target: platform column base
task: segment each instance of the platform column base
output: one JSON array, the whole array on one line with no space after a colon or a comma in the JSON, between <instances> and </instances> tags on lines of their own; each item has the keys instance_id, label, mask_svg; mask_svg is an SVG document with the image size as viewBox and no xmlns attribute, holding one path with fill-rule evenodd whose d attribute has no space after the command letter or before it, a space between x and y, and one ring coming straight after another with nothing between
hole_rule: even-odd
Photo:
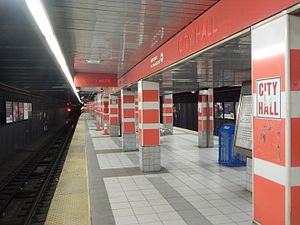
<instances>
[{"instance_id":1,"label":"platform column base","mask_svg":"<svg viewBox=\"0 0 300 225\"><path fill-rule=\"evenodd\" d=\"M198 131L198 147L201 148L210 148L214 147L214 142L213 135L212 131L211 133L209 133L206 131Z\"/></svg>"},{"instance_id":2,"label":"platform column base","mask_svg":"<svg viewBox=\"0 0 300 225\"><path fill-rule=\"evenodd\" d=\"M144 172L155 172L160 171L161 167L161 155L160 146L139 146L139 166L141 171Z\"/></svg>"},{"instance_id":3,"label":"platform column base","mask_svg":"<svg viewBox=\"0 0 300 225\"><path fill-rule=\"evenodd\" d=\"M173 134L173 124L171 123L164 123L163 126L164 130L164 134L171 135Z\"/></svg>"},{"instance_id":4,"label":"platform column base","mask_svg":"<svg viewBox=\"0 0 300 225\"><path fill-rule=\"evenodd\" d=\"M124 134L123 132L122 141L122 147L123 151L129 151L136 150L137 149L136 142L136 134Z\"/></svg>"},{"instance_id":5,"label":"platform column base","mask_svg":"<svg viewBox=\"0 0 300 225\"><path fill-rule=\"evenodd\" d=\"M109 135L112 137L118 137L119 136L120 126L118 125L110 125L109 131Z\"/></svg>"}]
</instances>

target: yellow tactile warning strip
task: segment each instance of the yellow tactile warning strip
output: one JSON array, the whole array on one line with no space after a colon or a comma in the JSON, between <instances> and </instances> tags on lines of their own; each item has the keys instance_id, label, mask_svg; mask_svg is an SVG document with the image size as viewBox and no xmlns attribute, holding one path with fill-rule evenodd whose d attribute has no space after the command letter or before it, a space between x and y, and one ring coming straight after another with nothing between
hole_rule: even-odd
<instances>
[{"instance_id":1,"label":"yellow tactile warning strip","mask_svg":"<svg viewBox=\"0 0 300 225\"><path fill-rule=\"evenodd\" d=\"M90 225L90 208L89 195L88 182L87 161L85 145L85 125L84 116L82 115L79 119L66 159L54 196L51 203L46 222L45 225Z\"/></svg>"}]
</instances>

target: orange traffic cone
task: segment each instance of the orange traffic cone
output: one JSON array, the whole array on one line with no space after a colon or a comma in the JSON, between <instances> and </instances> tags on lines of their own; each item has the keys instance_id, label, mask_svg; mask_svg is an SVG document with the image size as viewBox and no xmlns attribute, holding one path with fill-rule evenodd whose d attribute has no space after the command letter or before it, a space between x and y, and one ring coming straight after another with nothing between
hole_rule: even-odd
<instances>
[{"instance_id":1,"label":"orange traffic cone","mask_svg":"<svg viewBox=\"0 0 300 225\"><path fill-rule=\"evenodd\" d=\"M100 131L100 125L98 121L96 123L96 131Z\"/></svg>"},{"instance_id":2,"label":"orange traffic cone","mask_svg":"<svg viewBox=\"0 0 300 225\"><path fill-rule=\"evenodd\" d=\"M107 124L104 124L103 136L104 135L108 135L109 133L108 134L108 129Z\"/></svg>"}]
</instances>

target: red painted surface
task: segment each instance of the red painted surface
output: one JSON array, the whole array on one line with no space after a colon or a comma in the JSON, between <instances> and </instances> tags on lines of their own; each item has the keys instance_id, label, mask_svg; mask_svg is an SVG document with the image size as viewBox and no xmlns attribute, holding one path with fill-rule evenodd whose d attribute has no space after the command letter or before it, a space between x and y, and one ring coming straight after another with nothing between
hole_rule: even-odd
<instances>
[{"instance_id":1,"label":"red painted surface","mask_svg":"<svg viewBox=\"0 0 300 225\"><path fill-rule=\"evenodd\" d=\"M159 145L160 141L159 139L160 139L159 129L144 129L143 132L142 136L143 138L143 146L155 146Z\"/></svg>"},{"instance_id":2,"label":"red painted surface","mask_svg":"<svg viewBox=\"0 0 300 225\"><path fill-rule=\"evenodd\" d=\"M300 2L299 0L272 0L272 2L268 1L254 0L250 1L232 0L222 0L214 6L189 25L138 64L122 77L118 81L119 88L135 83L135 82L167 67L185 58L190 55L208 47L222 40L275 14ZM156 56L158 58L154 63L159 60L160 62L153 67L153 60ZM163 53L163 58L161 61L160 58L161 53ZM112 90L108 88L107 93L111 92Z\"/></svg>"},{"instance_id":3,"label":"red painted surface","mask_svg":"<svg viewBox=\"0 0 300 225\"><path fill-rule=\"evenodd\" d=\"M155 123L159 123L159 110L157 109L147 109L142 111L143 119L143 124L147 124L148 123L152 124Z\"/></svg>"},{"instance_id":4,"label":"red painted surface","mask_svg":"<svg viewBox=\"0 0 300 225\"><path fill-rule=\"evenodd\" d=\"M291 166L294 167L299 167L300 165L300 140L299 136L300 132L300 118L291 118L291 134L294 134L292 135L291 136Z\"/></svg>"},{"instance_id":5,"label":"red painted surface","mask_svg":"<svg viewBox=\"0 0 300 225\"><path fill-rule=\"evenodd\" d=\"M74 82L76 87L116 87L117 85L117 76L116 74L96 73L76 73L74 77Z\"/></svg>"},{"instance_id":6,"label":"red painted surface","mask_svg":"<svg viewBox=\"0 0 300 225\"><path fill-rule=\"evenodd\" d=\"M298 186L296 187L292 187L291 190L291 225L296 225L300 224L300 216L299 212L300 206L300 187Z\"/></svg>"},{"instance_id":7,"label":"red painted surface","mask_svg":"<svg viewBox=\"0 0 300 225\"><path fill-rule=\"evenodd\" d=\"M271 120L259 119L255 117L253 119L253 130L256 132L253 132L253 140L254 157L268 161L285 167L285 119L275 120Z\"/></svg>"},{"instance_id":8,"label":"red painted surface","mask_svg":"<svg viewBox=\"0 0 300 225\"><path fill-rule=\"evenodd\" d=\"M263 225L285 225L285 187L281 185L276 183L254 174L254 217L255 221Z\"/></svg>"},{"instance_id":9,"label":"red painted surface","mask_svg":"<svg viewBox=\"0 0 300 225\"><path fill-rule=\"evenodd\" d=\"M300 91L300 68L299 64L300 60L300 50L290 50L290 68L291 90L294 91Z\"/></svg>"},{"instance_id":10,"label":"red painted surface","mask_svg":"<svg viewBox=\"0 0 300 225\"><path fill-rule=\"evenodd\" d=\"M135 132L135 122L123 122L123 127L122 125L123 129L123 133L127 134L130 133L130 134Z\"/></svg>"},{"instance_id":11,"label":"red painted surface","mask_svg":"<svg viewBox=\"0 0 300 225\"><path fill-rule=\"evenodd\" d=\"M286 55L283 54L272 57L269 57L264 59L256 60L253 61L253 66L252 68L254 76L254 81L252 85L253 87L253 93L256 93L257 89L256 84L256 80L259 79L269 78L276 77L280 77L281 79L281 90L284 91L285 89L285 56Z\"/></svg>"}]
</instances>

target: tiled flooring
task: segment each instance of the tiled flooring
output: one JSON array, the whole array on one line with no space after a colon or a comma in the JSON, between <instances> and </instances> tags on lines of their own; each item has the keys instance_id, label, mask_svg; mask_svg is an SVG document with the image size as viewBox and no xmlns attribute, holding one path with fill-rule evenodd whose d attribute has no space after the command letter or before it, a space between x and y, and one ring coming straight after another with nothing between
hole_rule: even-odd
<instances>
[{"instance_id":1,"label":"tiled flooring","mask_svg":"<svg viewBox=\"0 0 300 225\"><path fill-rule=\"evenodd\" d=\"M194 225L209 225L213 224L232 225L250 225L252 211L251 194L245 190L246 168L227 168L217 165L217 148L201 149L197 147L197 136L179 131L175 131L174 135L161 137L162 165L165 169L161 173L153 174L145 174L138 171L138 152L121 152L121 138L104 137L100 132L93 131L94 119L87 120L89 132L93 145L93 150L96 156L105 186L101 188L106 190L114 220L116 225L179 225L183 224ZM94 220L93 225L102 223ZM121 173L124 169L127 173Z\"/></svg>"}]
</instances>

